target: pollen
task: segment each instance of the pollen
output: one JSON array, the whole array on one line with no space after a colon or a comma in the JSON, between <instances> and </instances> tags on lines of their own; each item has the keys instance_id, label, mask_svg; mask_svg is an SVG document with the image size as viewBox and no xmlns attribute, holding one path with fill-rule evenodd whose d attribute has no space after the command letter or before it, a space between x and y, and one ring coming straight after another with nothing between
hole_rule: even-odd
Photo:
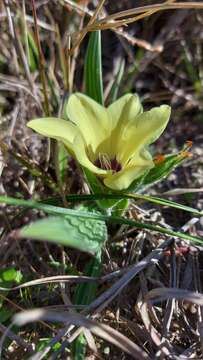
<instances>
[{"instance_id":1,"label":"pollen","mask_svg":"<svg viewBox=\"0 0 203 360\"><path fill-rule=\"evenodd\" d=\"M193 143L191 140L187 140L186 143L187 148L188 148L192 147Z\"/></svg>"},{"instance_id":2,"label":"pollen","mask_svg":"<svg viewBox=\"0 0 203 360\"><path fill-rule=\"evenodd\" d=\"M161 163L165 160L165 156L161 154L158 155L154 158L154 162L156 165Z\"/></svg>"},{"instance_id":3,"label":"pollen","mask_svg":"<svg viewBox=\"0 0 203 360\"><path fill-rule=\"evenodd\" d=\"M190 158L194 155L193 154L187 151L183 151L180 153L180 157L183 157Z\"/></svg>"}]
</instances>

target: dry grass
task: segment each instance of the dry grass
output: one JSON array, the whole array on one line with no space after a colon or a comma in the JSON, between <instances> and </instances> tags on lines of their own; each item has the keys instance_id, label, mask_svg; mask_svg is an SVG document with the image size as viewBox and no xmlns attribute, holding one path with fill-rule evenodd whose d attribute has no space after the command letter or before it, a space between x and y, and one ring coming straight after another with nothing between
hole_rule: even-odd
<instances>
[{"instance_id":1,"label":"dry grass","mask_svg":"<svg viewBox=\"0 0 203 360\"><path fill-rule=\"evenodd\" d=\"M125 59L125 72L121 84L120 93L137 91L142 97L145 106L166 102L172 104L173 116L167 131L156 147L156 151L160 154L176 149L187 140L193 140L193 158L171 175L167 181L153 188L150 193L166 196L201 210L203 202L202 194L203 182L202 160L203 100L202 42L203 6L202 2L188 2L168 1L158 5L153 1L130 1L76 1L65 0L55 1L4 1L0 6L0 122L1 131L0 186L2 194L29 199L45 199L60 193L54 171L50 144L26 128L26 121L44 113L58 114L61 100L68 91L83 90L82 72L88 32L97 29L107 29L102 34L104 77L105 88L108 89L115 76L115 70L118 60ZM86 359L203 359L202 310L202 246L195 246L191 243L136 229L112 226L104 255L102 276L97 278L85 277L82 272L88 256L60 246L26 240L21 242L15 238L15 229L45 215L39 211L18 209L1 205L1 268L14 267L23 273L23 283L7 291L1 288L1 301L9 317L5 321L0 307L0 331L2 335L2 359L44 359L61 359L70 358L69 350L73 341L84 329L88 346ZM153 205L139 204L131 206L127 216L132 219L158 224L170 229L186 231L194 235L203 236L202 220L174 209L158 208ZM72 305L72 301L76 283L99 283L97 298L87 306ZM74 194L84 192L85 185L78 170L74 173L69 168L67 189ZM28 31L36 40L36 47L39 54L39 66L31 70L27 37ZM59 341L63 345L50 352ZM107 90L106 102L109 94Z\"/></svg>"}]
</instances>

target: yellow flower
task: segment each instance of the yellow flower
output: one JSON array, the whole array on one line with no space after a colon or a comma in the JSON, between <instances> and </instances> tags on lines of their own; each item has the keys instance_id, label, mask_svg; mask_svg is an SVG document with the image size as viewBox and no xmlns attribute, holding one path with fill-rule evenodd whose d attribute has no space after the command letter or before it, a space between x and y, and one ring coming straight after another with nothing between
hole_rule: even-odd
<instances>
[{"instance_id":1,"label":"yellow flower","mask_svg":"<svg viewBox=\"0 0 203 360\"><path fill-rule=\"evenodd\" d=\"M85 168L89 170L101 179L105 186L114 190L120 190L127 189L132 182L154 166L152 157L147 147L159 137L164 130L168 122L170 115L170 107L166 105L154 108L144 113L138 95L126 94L106 108L102 106L84 94L76 93L70 96L64 109L64 118L67 120L52 117L48 118L40 118L32 120L28 123L29 127L43 135L63 142L72 156Z\"/></svg>"}]
</instances>

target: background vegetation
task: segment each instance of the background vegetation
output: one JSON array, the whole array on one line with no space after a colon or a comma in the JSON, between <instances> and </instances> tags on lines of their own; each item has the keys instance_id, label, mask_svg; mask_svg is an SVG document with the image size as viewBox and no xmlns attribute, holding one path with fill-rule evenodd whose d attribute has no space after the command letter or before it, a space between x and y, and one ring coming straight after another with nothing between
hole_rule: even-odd
<instances>
[{"instance_id":1,"label":"background vegetation","mask_svg":"<svg viewBox=\"0 0 203 360\"><path fill-rule=\"evenodd\" d=\"M0 172L1 209L0 274L0 309L1 355L3 359L156 359L202 359L202 248L203 130L203 65L202 61L203 37L203 2L161 1L160 5L153 1L103 1L39 0L25 1L5 0L0 3L0 146L1 151ZM46 115L59 116L68 94L76 91L85 92L100 102L110 103L126 92L136 92L140 95L145 109L165 103L172 106L172 117L166 132L151 149L159 160L163 154L180 152L188 140L193 142L192 155L165 180L146 190L144 195L118 195L119 199L131 198L129 208L122 217L119 211L112 216L99 212L95 201L101 198L88 194L87 184L80 170L62 146L39 136L26 127L27 120ZM29 228L23 226L43 218L42 227L32 228L39 240L48 239L52 242L30 240ZM83 251L96 254L105 241L102 263L98 265L98 258ZM81 241L77 248L80 226L84 226ZM53 215L55 220L47 218L47 214ZM106 195L102 200L111 201Z\"/></svg>"}]
</instances>

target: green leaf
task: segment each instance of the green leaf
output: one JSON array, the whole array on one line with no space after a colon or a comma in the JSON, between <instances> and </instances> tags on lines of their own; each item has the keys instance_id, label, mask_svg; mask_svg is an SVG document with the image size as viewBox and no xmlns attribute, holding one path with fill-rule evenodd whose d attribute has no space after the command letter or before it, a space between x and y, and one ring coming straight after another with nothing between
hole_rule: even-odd
<instances>
[{"instance_id":1,"label":"green leaf","mask_svg":"<svg viewBox=\"0 0 203 360\"><path fill-rule=\"evenodd\" d=\"M167 206L189 212L198 216L202 216L203 212L191 207L187 206L171 201L165 199L152 196L143 195L139 194L131 194L121 193L123 194L117 193L119 194L103 194L81 195L70 195L66 197L67 201L73 201L71 202L82 201L89 201L101 199L115 199L120 200L124 198L137 200L138 199L154 203L161 205ZM44 211L49 214L56 215L71 215L75 214L76 218L81 213L80 211L51 205L47 203L38 202L30 200L26 200L18 199L0 195L0 203L5 203L11 205L22 206L26 208L33 208ZM91 214L91 218L106 220L106 216L104 215ZM89 215L82 212L84 218L89 218ZM50 200L53 204L53 199Z\"/></svg>"},{"instance_id":2,"label":"green leaf","mask_svg":"<svg viewBox=\"0 0 203 360\"><path fill-rule=\"evenodd\" d=\"M3 288L5 284L8 286L9 282L11 286L15 281L18 285L21 282L22 278L22 273L18 270L12 267L8 268L0 270L0 284Z\"/></svg>"},{"instance_id":3,"label":"green leaf","mask_svg":"<svg viewBox=\"0 0 203 360\"><path fill-rule=\"evenodd\" d=\"M103 105L103 89L102 66L101 43L101 31L95 31L90 34L88 46L85 58L84 76L85 84L85 93L93 99L99 103Z\"/></svg>"},{"instance_id":4,"label":"green leaf","mask_svg":"<svg viewBox=\"0 0 203 360\"><path fill-rule=\"evenodd\" d=\"M28 58L30 70L33 72L39 69L39 57L38 50L33 37L32 38L31 32L28 31L27 36L28 34Z\"/></svg>"},{"instance_id":5,"label":"green leaf","mask_svg":"<svg viewBox=\"0 0 203 360\"><path fill-rule=\"evenodd\" d=\"M69 202L85 201L89 201L105 199L105 201L109 201L112 199L117 199L118 204L116 204L115 208L120 206L119 202L123 201L125 199L130 199L135 201L138 200L142 200L145 202L149 202L160 205L178 209L182 211L185 211L197 216L203 216L203 211L194 208L189 206L162 198L158 197L133 193L128 193L124 192L126 193L113 193L109 194L99 193L88 195L76 195L74 194L66 196L66 200ZM57 205L61 204L61 200L60 196L55 198L51 198L46 200L46 204ZM125 208L124 206L123 211Z\"/></svg>"},{"instance_id":6,"label":"green leaf","mask_svg":"<svg viewBox=\"0 0 203 360\"><path fill-rule=\"evenodd\" d=\"M98 283L94 282L96 283L90 283L78 284L74 295L74 304L81 305L87 305L91 303L95 298L97 293ZM87 343L85 338L83 334L79 334L81 335L75 340L71 349L72 354L74 359L83 359L85 358L86 348ZM100 276L101 272L102 265L101 264L101 257L100 256L94 258L89 261L85 267L85 269L83 275L88 276L96 277Z\"/></svg>"},{"instance_id":7,"label":"green leaf","mask_svg":"<svg viewBox=\"0 0 203 360\"><path fill-rule=\"evenodd\" d=\"M22 280L23 276L20 270L17 270L13 267L8 267L10 268L1 269L0 272L0 287L5 288L11 288L13 285L13 283L19 284ZM3 297L0 296L0 323L4 323L9 319L10 319L13 314L13 310L10 309L5 302ZM7 291L3 293L6 297L7 294Z\"/></svg>"},{"instance_id":8,"label":"green leaf","mask_svg":"<svg viewBox=\"0 0 203 360\"><path fill-rule=\"evenodd\" d=\"M30 200L22 200L4 196L0 196L0 203L4 203L12 205L23 206L27 208L33 208L41 210L49 214L60 215L64 217L66 216L70 216L75 218L96 220L107 221L111 223L123 224L136 227L139 229L146 229L164 234L175 237L178 237L187 240L202 244L203 243L203 239L199 237L183 233L179 231L171 230L164 228L164 227L151 224L136 222L138 221L131 220L121 217L117 217L105 215L99 215L95 213L81 211L49 205L49 204L40 203ZM120 193L118 196L114 195L108 196L111 198L122 198ZM196 215L202 215L202 212L196 210ZM132 196L139 198L141 196L136 194ZM126 195L127 198L131 198L132 195ZM177 205L182 206L181 203ZM94 195L90 196L93 198ZM141 197L144 199L142 194ZM146 199L150 197L145 197ZM104 196L102 193L102 197ZM18 234L21 235L21 233Z\"/></svg>"},{"instance_id":9,"label":"green leaf","mask_svg":"<svg viewBox=\"0 0 203 360\"><path fill-rule=\"evenodd\" d=\"M157 162L153 168L148 171L143 175L139 178L134 181L127 190L127 192L132 191L143 191L160 181L167 177L176 167L180 165L185 161L186 161L188 157L187 156L187 145L182 150L175 154L170 154L163 156L163 159ZM184 154L185 151L185 156Z\"/></svg>"},{"instance_id":10,"label":"green leaf","mask_svg":"<svg viewBox=\"0 0 203 360\"><path fill-rule=\"evenodd\" d=\"M151 185L161 180L169 175L178 165L182 164L182 162L188 159L182 156L180 151L178 154L171 154L164 157L164 160L159 163L155 164L155 167L150 170L144 178L143 181L142 186L144 187L147 185Z\"/></svg>"},{"instance_id":11,"label":"green leaf","mask_svg":"<svg viewBox=\"0 0 203 360\"><path fill-rule=\"evenodd\" d=\"M76 291L74 295L74 304L85 305L86 305L92 302L96 296L96 292L98 285L97 283L82 283L84 284L80 284L76 287ZM97 257L90 260L85 267L83 275L88 276L97 277L100 275L101 269L101 259L97 259L99 258Z\"/></svg>"},{"instance_id":12,"label":"green leaf","mask_svg":"<svg viewBox=\"0 0 203 360\"><path fill-rule=\"evenodd\" d=\"M6 307L5 306L1 308L0 311L0 323L2 324L4 323L11 318L14 313L14 310Z\"/></svg>"},{"instance_id":13,"label":"green leaf","mask_svg":"<svg viewBox=\"0 0 203 360\"><path fill-rule=\"evenodd\" d=\"M57 179L59 184L62 189L65 183L66 176L68 165L68 161L69 155L67 151L67 150L62 142L57 142L53 145L55 145L55 149L54 147L55 153L55 164Z\"/></svg>"},{"instance_id":14,"label":"green leaf","mask_svg":"<svg viewBox=\"0 0 203 360\"><path fill-rule=\"evenodd\" d=\"M118 201L116 205L113 207L112 211L112 215L115 216L122 216L128 208L129 206L129 200L126 198L121 199L123 200Z\"/></svg>"},{"instance_id":15,"label":"green leaf","mask_svg":"<svg viewBox=\"0 0 203 360\"><path fill-rule=\"evenodd\" d=\"M41 240L45 240L66 246L69 246L77 249L81 251L87 252L95 256L99 256L101 253L101 249L103 245L107 238L107 233L106 226L104 221L88 219L76 218L69 215L64 217L49 217L24 227L20 231L20 236L25 237L29 237L33 239Z\"/></svg>"},{"instance_id":16,"label":"green leaf","mask_svg":"<svg viewBox=\"0 0 203 360\"><path fill-rule=\"evenodd\" d=\"M46 346L49 345L49 344L52 340L52 338L40 338L42 339L38 339L36 346L36 349L38 352L43 351ZM61 345L60 342L58 342L54 344L51 348L51 353L52 353L60 349Z\"/></svg>"},{"instance_id":17,"label":"green leaf","mask_svg":"<svg viewBox=\"0 0 203 360\"><path fill-rule=\"evenodd\" d=\"M77 360L85 360L86 356L86 349L87 343L86 339L83 334L82 332L74 342L73 342L71 351L72 355L72 359Z\"/></svg>"},{"instance_id":18,"label":"green leaf","mask_svg":"<svg viewBox=\"0 0 203 360\"><path fill-rule=\"evenodd\" d=\"M33 36L32 34L32 30L27 26L27 23L25 14L25 10L21 13L19 8L19 19L20 25L22 29L22 36L21 38L22 42L25 46L26 53L27 59L31 73L39 69L39 54L38 49Z\"/></svg>"}]
</instances>

